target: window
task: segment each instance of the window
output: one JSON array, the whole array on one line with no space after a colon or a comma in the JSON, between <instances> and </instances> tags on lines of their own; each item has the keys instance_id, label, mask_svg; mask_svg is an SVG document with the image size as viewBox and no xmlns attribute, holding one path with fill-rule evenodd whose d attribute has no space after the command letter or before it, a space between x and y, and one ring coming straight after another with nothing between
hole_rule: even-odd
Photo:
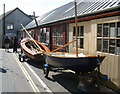
<instances>
[{"instance_id":1,"label":"window","mask_svg":"<svg viewBox=\"0 0 120 94\"><path fill-rule=\"evenodd\" d=\"M97 42L97 51L102 51L102 39L98 39Z\"/></svg>"},{"instance_id":2,"label":"window","mask_svg":"<svg viewBox=\"0 0 120 94\"><path fill-rule=\"evenodd\" d=\"M120 55L120 39L118 39L117 42L116 47L117 45L116 49L116 53Z\"/></svg>"},{"instance_id":3,"label":"window","mask_svg":"<svg viewBox=\"0 0 120 94\"><path fill-rule=\"evenodd\" d=\"M115 23L110 23L110 37L116 37L116 29L115 31L116 27L115 29Z\"/></svg>"},{"instance_id":4,"label":"window","mask_svg":"<svg viewBox=\"0 0 120 94\"><path fill-rule=\"evenodd\" d=\"M84 27L83 26L79 26L79 27L78 31L80 32L78 32L79 36L84 36Z\"/></svg>"},{"instance_id":5,"label":"window","mask_svg":"<svg viewBox=\"0 0 120 94\"><path fill-rule=\"evenodd\" d=\"M108 52L108 39L103 39L103 52Z\"/></svg>"},{"instance_id":6,"label":"window","mask_svg":"<svg viewBox=\"0 0 120 94\"><path fill-rule=\"evenodd\" d=\"M13 24L7 24L7 29L9 30L13 30L14 27Z\"/></svg>"},{"instance_id":7,"label":"window","mask_svg":"<svg viewBox=\"0 0 120 94\"><path fill-rule=\"evenodd\" d=\"M80 48L84 48L84 26L78 26L78 45ZM73 40L77 39L76 38L76 29L77 28L73 27ZM76 46L76 42L74 42L73 44L74 48Z\"/></svg>"},{"instance_id":8,"label":"window","mask_svg":"<svg viewBox=\"0 0 120 94\"><path fill-rule=\"evenodd\" d=\"M118 22L117 25L117 37L119 37L120 39L120 22Z\"/></svg>"},{"instance_id":9,"label":"window","mask_svg":"<svg viewBox=\"0 0 120 94\"><path fill-rule=\"evenodd\" d=\"M49 40L50 33L48 29L47 28L46 37L46 43L50 43L50 38Z\"/></svg>"},{"instance_id":10,"label":"window","mask_svg":"<svg viewBox=\"0 0 120 94\"><path fill-rule=\"evenodd\" d=\"M109 53L120 55L120 22L116 22L112 23L102 23L97 25L97 51L99 51Z\"/></svg>"},{"instance_id":11,"label":"window","mask_svg":"<svg viewBox=\"0 0 120 94\"><path fill-rule=\"evenodd\" d=\"M33 39L34 37L34 31L29 31L29 35L30 34Z\"/></svg>"},{"instance_id":12,"label":"window","mask_svg":"<svg viewBox=\"0 0 120 94\"><path fill-rule=\"evenodd\" d=\"M103 37L108 37L109 25L110 24L107 23L103 24Z\"/></svg>"},{"instance_id":13,"label":"window","mask_svg":"<svg viewBox=\"0 0 120 94\"><path fill-rule=\"evenodd\" d=\"M43 28L40 30L41 34L41 38L43 43L46 43L46 28Z\"/></svg>"},{"instance_id":14,"label":"window","mask_svg":"<svg viewBox=\"0 0 120 94\"><path fill-rule=\"evenodd\" d=\"M79 43L80 45L79 44L80 48L83 48L83 43L84 39L82 38L79 39Z\"/></svg>"},{"instance_id":15,"label":"window","mask_svg":"<svg viewBox=\"0 0 120 94\"><path fill-rule=\"evenodd\" d=\"M55 28L52 29L52 39L53 45L59 45L60 46L64 44L63 38L64 34L63 31L64 33L62 25L61 27Z\"/></svg>"},{"instance_id":16,"label":"window","mask_svg":"<svg viewBox=\"0 0 120 94\"><path fill-rule=\"evenodd\" d=\"M97 35L98 37L102 37L102 24L98 24L98 31Z\"/></svg>"},{"instance_id":17,"label":"window","mask_svg":"<svg viewBox=\"0 0 120 94\"><path fill-rule=\"evenodd\" d=\"M109 44L109 52L115 54L115 39L110 39Z\"/></svg>"}]
</instances>

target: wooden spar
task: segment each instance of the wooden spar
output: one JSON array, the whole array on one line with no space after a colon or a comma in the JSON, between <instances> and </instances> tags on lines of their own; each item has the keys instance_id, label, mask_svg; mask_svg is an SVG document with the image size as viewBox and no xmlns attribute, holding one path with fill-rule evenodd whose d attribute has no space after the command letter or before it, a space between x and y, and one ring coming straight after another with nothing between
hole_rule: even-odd
<instances>
[{"instance_id":1,"label":"wooden spar","mask_svg":"<svg viewBox=\"0 0 120 94\"><path fill-rule=\"evenodd\" d=\"M75 19L76 31L76 55L78 58L78 30L77 17L77 11L76 0L74 0L75 12Z\"/></svg>"},{"instance_id":2,"label":"wooden spar","mask_svg":"<svg viewBox=\"0 0 120 94\"><path fill-rule=\"evenodd\" d=\"M22 24L21 25L22 27L28 35L36 45L41 51L42 51L41 47L38 45L28 32Z\"/></svg>"},{"instance_id":3,"label":"wooden spar","mask_svg":"<svg viewBox=\"0 0 120 94\"><path fill-rule=\"evenodd\" d=\"M39 27L35 16L35 12L33 12L35 22L37 27Z\"/></svg>"},{"instance_id":4,"label":"wooden spar","mask_svg":"<svg viewBox=\"0 0 120 94\"><path fill-rule=\"evenodd\" d=\"M51 52L54 52L64 47L65 47L70 44L76 41L77 40L74 40L70 42L54 50Z\"/></svg>"},{"instance_id":5,"label":"wooden spar","mask_svg":"<svg viewBox=\"0 0 120 94\"><path fill-rule=\"evenodd\" d=\"M35 31L35 40L36 38L36 32L39 32L38 30L40 30L39 29L38 22L37 22L35 14L35 12L33 12L35 24L36 24L36 29L37 27L38 29L37 31L37 28Z\"/></svg>"}]
</instances>

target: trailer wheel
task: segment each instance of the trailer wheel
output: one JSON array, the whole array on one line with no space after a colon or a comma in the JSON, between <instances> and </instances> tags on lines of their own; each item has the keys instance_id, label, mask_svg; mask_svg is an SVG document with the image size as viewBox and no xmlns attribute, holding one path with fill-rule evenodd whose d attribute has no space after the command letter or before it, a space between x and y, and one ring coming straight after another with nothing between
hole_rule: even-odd
<instances>
[{"instance_id":1,"label":"trailer wheel","mask_svg":"<svg viewBox=\"0 0 120 94\"><path fill-rule=\"evenodd\" d=\"M19 55L19 60L20 62L24 62L26 57L24 56L26 55L20 54Z\"/></svg>"},{"instance_id":2,"label":"trailer wheel","mask_svg":"<svg viewBox=\"0 0 120 94\"><path fill-rule=\"evenodd\" d=\"M49 73L49 69L48 68L44 68L44 73L46 78L47 78Z\"/></svg>"},{"instance_id":3,"label":"trailer wheel","mask_svg":"<svg viewBox=\"0 0 120 94\"><path fill-rule=\"evenodd\" d=\"M21 62L22 61L21 58L21 54L19 54L19 61Z\"/></svg>"},{"instance_id":4,"label":"trailer wheel","mask_svg":"<svg viewBox=\"0 0 120 94\"><path fill-rule=\"evenodd\" d=\"M46 79L48 77L49 71L49 65L47 64L45 64L43 69Z\"/></svg>"},{"instance_id":5,"label":"trailer wheel","mask_svg":"<svg viewBox=\"0 0 120 94\"><path fill-rule=\"evenodd\" d=\"M23 59L23 63L25 60L25 55L23 55L22 57Z\"/></svg>"}]
</instances>

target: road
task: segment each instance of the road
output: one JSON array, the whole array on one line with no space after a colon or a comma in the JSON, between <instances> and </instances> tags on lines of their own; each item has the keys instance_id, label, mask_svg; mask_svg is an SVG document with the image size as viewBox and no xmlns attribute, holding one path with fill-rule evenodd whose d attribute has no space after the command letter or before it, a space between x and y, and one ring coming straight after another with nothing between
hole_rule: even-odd
<instances>
[{"instance_id":1,"label":"road","mask_svg":"<svg viewBox=\"0 0 120 94\"><path fill-rule=\"evenodd\" d=\"M43 73L42 66L41 62L33 62L28 60L27 62L20 62L18 59L18 54L16 53L12 53L12 49L11 48L10 52L5 52L4 49L0 49L0 53L2 53L0 57L0 61L2 62L0 67L1 69L0 75L2 76L2 81L1 79L2 85L2 92L49 92L68 92L78 92L78 89L77 91L76 87L78 83L76 79L73 74L74 73L59 72L53 73L55 72L50 72L49 78L45 78ZM73 83L70 83L71 81ZM70 84L68 85L69 82Z\"/></svg>"},{"instance_id":2,"label":"road","mask_svg":"<svg viewBox=\"0 0 120 94\"><path fill-rule=\"evenodd\" d=\"M52 94L53 93L64 93L71 94L75 93L84 94L79 90L77 88L79 81L78 77L72 72L68 70L61 71L57 72L50 72L49 74L49 78L45 78L43 72L42 68L43 64L43 62L37 62L30 60L28 60L24 62L20 62L18 59L18 53L12 53L12 49L11 48L9 53L5 52L4 49L0 49L0 78L3 78L1 79L0 80L1 85L2 85L0 89L1 90L0 92L38 92L42 93L44 92ZM104 91L107 89L100 89Z\"/></svg>"},{"instance_id":3,"label":"road","mask_svg":"<svg viewBox=\"0 0 120 94\"><path fill-rule=\"evenodd\" d=\"M33 90L29 84L29 81L27 80L25 76L16 62L15 58L13 56L14 53L9 52L9 53L3 51L5 50L1 49L0 48L0 53L3 53L0 55L2 55L1 57L2 61L1 61L2 63L1 70L0 74L2 75L2 92L33 92Z\"/></svg>"}]
</instances>

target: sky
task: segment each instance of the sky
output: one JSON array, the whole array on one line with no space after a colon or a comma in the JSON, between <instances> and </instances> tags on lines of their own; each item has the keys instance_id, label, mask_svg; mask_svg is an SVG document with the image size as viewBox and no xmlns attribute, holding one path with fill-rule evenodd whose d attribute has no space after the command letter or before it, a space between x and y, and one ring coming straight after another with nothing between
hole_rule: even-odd
<instances>
[{"instance_id":1,"label":"sky","mask_svg":"<svg viewBox=\"0 0 120 94\"><path fill-rule=\"evenodd\" d=\"M29 15L33 15L33 13L34 11L36 16L40 16L56 8L68 3L72 1L75 1L73 0L0 0L0 15L3 14L3 6L5 3L5 10L6 12L16 8L17 7L27 14Z\"/></svg>"}]
</instances>

